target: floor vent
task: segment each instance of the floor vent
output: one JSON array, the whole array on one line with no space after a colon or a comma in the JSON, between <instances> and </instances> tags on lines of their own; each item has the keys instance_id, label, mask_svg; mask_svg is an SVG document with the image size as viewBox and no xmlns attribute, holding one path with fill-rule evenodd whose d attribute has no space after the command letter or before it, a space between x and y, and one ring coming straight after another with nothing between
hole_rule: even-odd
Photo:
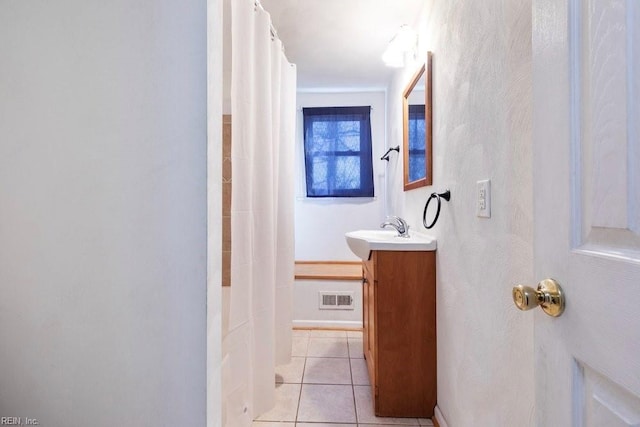
<instances>
[{"instance_id":1,"label":"floor vent","mask_svg":"<svg viewBox=\"0 0 640 427\"><path fill-rule=\"evenodd\" d=\"M324 310L354 310L354 303L353 292L319 292L319 309Z\"/></svg>"}]
</instances>

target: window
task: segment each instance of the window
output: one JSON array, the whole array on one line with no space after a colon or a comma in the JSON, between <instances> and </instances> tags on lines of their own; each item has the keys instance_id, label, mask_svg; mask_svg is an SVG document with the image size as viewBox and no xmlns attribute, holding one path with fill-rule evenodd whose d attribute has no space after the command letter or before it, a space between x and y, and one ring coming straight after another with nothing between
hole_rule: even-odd
<instances>
[{"instance_id":1,"label":"window","mask_svg":"<svg viewBox=\"0 0 640 427\"><path fill-rule=\"evenodd\" d=\"M304 124L304 143L307 197L374 197L370 112L370 106L363 107L339 107L303 108Z\"/></svg>"},{"instance_id":2,"label":"window","mask_svg":"<svg viewBox=\"0 0 640 427\"><path fill-rule=\"evenodd\" d=\"M426 140L425 105L409 105L409 115L408 119L409 133L409 160L410 164L409 169L409 182L415 181L424 178L426 174L426 165L425 142Z\"/></svg>"}]
</instances>

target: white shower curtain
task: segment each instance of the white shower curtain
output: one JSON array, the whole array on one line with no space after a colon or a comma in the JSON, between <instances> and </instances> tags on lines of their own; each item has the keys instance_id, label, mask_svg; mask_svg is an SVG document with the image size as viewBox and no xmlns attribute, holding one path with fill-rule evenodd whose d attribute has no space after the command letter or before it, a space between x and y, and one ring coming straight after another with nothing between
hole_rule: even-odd
<instances>
[{"instance_id":1,"label":"white shower curtain","mask_svg":"<svg viewBox=\"0 0 640 427\"><path fill-rule=\"evenodd\" d=\"M232 62L232 86L231 90L232 120L231 288L228 331L223 339L223 400L225 425L231 427L250 426L253 419L272 408L275 402L275 365L289 363L291 351L292 296L294 272L294 237L293 233L294 199L293 167L294 157L296 69L286 60L281 41L271 36L269 15L251 0L235 0L231 2Z\"/></svg>"}]
</instances>

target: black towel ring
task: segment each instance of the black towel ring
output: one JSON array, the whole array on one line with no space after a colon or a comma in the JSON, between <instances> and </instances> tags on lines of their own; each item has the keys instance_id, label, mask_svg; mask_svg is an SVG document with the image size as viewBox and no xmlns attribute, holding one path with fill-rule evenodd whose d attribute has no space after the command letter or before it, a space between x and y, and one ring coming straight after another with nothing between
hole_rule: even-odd
<instances>
[{"instance_id":1,"label":"black towel ring","mask_svg":"<svg viewBox=\"0 0 640 427\"><path fill-rule=\"evenodd\" d=\"M423 224L426 229L431 229L436 223L439 217L441 206L441 199L448 201L450 201L451 195L450 191L446 190L445 192L441 193L437 193L435 192L431 194L425 205L423 213ZM426 219L426 215L428 208L429 204L432 199L437 199L437 209L436 214L433 220L430 225L427 225Z\"/></svg>"}]
</instances>

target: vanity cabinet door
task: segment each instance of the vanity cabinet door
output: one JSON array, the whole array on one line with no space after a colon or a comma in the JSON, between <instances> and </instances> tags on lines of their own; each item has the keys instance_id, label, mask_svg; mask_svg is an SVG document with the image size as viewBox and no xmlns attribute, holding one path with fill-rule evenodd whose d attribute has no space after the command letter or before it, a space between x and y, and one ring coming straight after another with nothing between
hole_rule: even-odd
<instances>
[{"instance_id":1,"label":"vanity cabinet door","mask_svg":"<svg viewBox=\"0 0 640 427\"><path fill-rule=\"evenodd\" d=\"M374 251L372 258L375 280L369 291L369 326L368 335L370 352L374 357L374 367L369 366L370 376L375 377L372 381L375 412L376 416L429 418L433 416L437 396L436 385L436 329L435 282L436 277L435 252L405 251Z\"/></svg>"},{"instance_id":2,"label":"vanity cabinet door","mask_svg":"<svg viewBox=\"0 0 640 427\"><path fill-rule=\"evenodd\" d=\"M369 293L368 280L366 275L366 271L363 267L363 279L362 283L363 287L362 291L363 293L363 348L364 358L367 359L368 357L369 342L368 340L369 320L369 310L368 303L370 298Z\"/></svg>"},{"instance_id":3,"label":"vanity cabinet door","mask_svg":"<svg viewBox=\"0 0 640 427\"><path fill-rule=\"evenodd\" d=\"M363 340L364 356L366 360L371 385L375 388L375 311L375 279L370 265L363 264L364 273L363 294Z\"/></svg>"}]
</instances>

